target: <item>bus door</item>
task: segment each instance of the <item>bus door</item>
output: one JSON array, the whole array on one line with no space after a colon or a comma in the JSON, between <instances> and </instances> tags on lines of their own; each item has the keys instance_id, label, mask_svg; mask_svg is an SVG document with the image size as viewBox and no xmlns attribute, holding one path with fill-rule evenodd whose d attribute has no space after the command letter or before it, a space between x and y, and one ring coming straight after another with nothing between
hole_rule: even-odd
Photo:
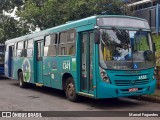
<instances>
[{"instance_id":1,"label":"bus door","mask_svg":"<svg viewBox=\"0 0 160 120\"><path fill-rule=\"evenodd\" d=\"M89 94L93 94L93 40L94 42L93 38L94 40L93 34L94 36L93 31L91 31L87 32L81 33L81 38L80 36L81 40L81 73L80 86L81 92L83 92Z\"/></svg>"},{"instance_id":2,"label":"bus door","mask_svg":"<svg viewBox=\"0 0 160 120\"><path fill-rule=\"evenodd\" d=\"M13 76L13 52L14 46L9 46L8 49L8 64L7 62L8 66L8 75L6 76L11 77Z\"/></svg>"},{"instance_id":3,"label":"bus door","mask_svg":"<svg viewBox=\"0 0 160 120\"><path fill-rule=\"evenodd\" d=\"M36 55L36 59L35 57L36 61L36 66L35 64L36 68L35 72L36 74L36 82L39 83L43 84L42 73L43 75L42 71L43 73L42 68L43 70L43 64L42 60L43 54L43 40L37 40L39 41L34 41L36 42L35 44L36 46L35 47L36 51L35 49Z\"/></svg>"}]
</instances>

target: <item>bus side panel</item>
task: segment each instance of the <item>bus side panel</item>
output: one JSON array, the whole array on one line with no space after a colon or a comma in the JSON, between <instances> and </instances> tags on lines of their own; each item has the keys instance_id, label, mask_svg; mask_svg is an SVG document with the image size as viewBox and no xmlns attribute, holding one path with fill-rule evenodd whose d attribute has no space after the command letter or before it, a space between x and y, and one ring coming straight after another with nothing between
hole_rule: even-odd
<instances>
[{"instance_id":1,"label":"bus side panel","mask_svg":"<svg viewBox=\"0 0 160 120\"><path fill-rule=\"evenodd\" d=\"M43 57L43 82L44 86L46 86L58 89L62 89L62 84L61 75L62 71L61 73L60 68L62 63L60 61L62 60L57 58L59 57Z\"/></svg>"},{"instance_id":2,"label":"bus side panel","mask_svg":"<svg viewBox=\"0 0 160 120\"><path fill-rule=\"evenodd\" d=\"M15 77L12 77L16 80L18 80L18 70L22 70L22 66L21 68L23 60L20 59L22 58L15 57L13 60L14 67L13 68L13 76Z\"/></svg>"},{"instance_id":3,"label":"bus side panel","mask_svg":"<svg viewBox=\"0 0 160 120\"><path fill-rule=\"evenodd\" d=\"M30 76L30 80L28 82L32 83L36 83L34 81L35 74L34 69L33 63L34 65L33 61L33 57L29 58L28 59L30 63L30 72L29 70Z\"/></svg>"},{"instance_id":4,"label":"bus side panel","mask_svg":"<svg viewBox=\"0 0 160 120\"><path fill-rule=\"evenodd\" d=\"M27 82L34 83L34 78L33 63L33 58L27 58L19 57L15 57L13 63L14 61L14 68L13 66L14 70L14 74L13 72L14 76L14 79L18 80L18 71L22 71L23 73L23 77L26 77L24 76L28 73L29 77L30 78L24 78L25 80ZM29 71L27 72L26 71L25 72L26 66Z\"/></svg>"},{"instance_id":5,"label":"bus side panel","mask_svg":"<svg viewBox=\"0 0 160 120\"><path fill-rule=\"evenodd\" d=\"M54 58L53 64L55 65L56 63L56 69L53 69L51 72L51 83L52 87L59 89L63 89L62 86L62 75L64 74L63 67L63 61L67 61L69 59L67 56L67 58L63 56L64 57L60 56L62 57L58 56L57 56L55 60Z\"/></svg>"},{"instance_id":6,"label":"bus side panel","mask_svg":"<svg viewBox=\"0 0 160 120\"><path fill-rule=\"evenodd\" d=\"M75 57L71 58L73 57L65 56L67 57L57 56L59 57L55 57L47 61L49 61L47 64L45 61L45 64L46 68L48 64L48 69L49 67L50 71L51 87L58 89L63 89L62 84L62 79L64 74L69 74L74 78L72 79L76 80L76 61ZM44 80L46 81L45 78Z\"/></svg>"},{"instance_id":7,"label":"bus side panel","mask_svg":"<svg viewBox=\"0 0 160 120\"><path fill-rule=\"evenodd\" d=\"M55 61L54 63L55 59L54 57L43 57L43 67L42 65L43 71L43 77L42 75L43 79L43 82L44 86L53 87L51 83L51 76L52 76L54 80L55 75L52 75L51 72L54 68L55 70L55 67L53 67L57 64L54 65Z\"/></svg>"}]
</instances>

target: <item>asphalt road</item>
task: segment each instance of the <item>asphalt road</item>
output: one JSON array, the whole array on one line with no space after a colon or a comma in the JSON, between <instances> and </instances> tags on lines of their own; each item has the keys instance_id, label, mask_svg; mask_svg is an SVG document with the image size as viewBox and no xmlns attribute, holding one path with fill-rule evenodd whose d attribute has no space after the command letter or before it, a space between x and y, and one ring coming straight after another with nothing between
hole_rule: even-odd
<instances>
[{"instance_id":1,"label":"asphalt road","mask_svg":"<svg viewBox=\"0 0 160 120\"><path fill-rule=\"evenodd\" d=\"M156 103L148 102L141 100L137 100L129 98L120 98L116 100L108 99L100 100L96 100L88 98L85 98L82 102L76 103L71 102L67 100L63 91L58 90L50 88L33 86L28 88L23 89L18 86L18 82L14 80L3 78L1 76L0 81L0 111L103 111L154 111L160 111L160 104ZM90 120L104 119L104 120L108 119L110 120L114 118L108 118L104 117L98 118L92 118L88 117L84 118L77 117L75 118L55 117L54 119L58 120L61 119L68 120L73 119L73 120L77 119L79 120L83 119ZM147 120L152 118L133 118L134 117L128 119L133 120L137 119L141 120ZM115 119L122 120L127 119L129 118L119 118L121 117ZM157 118L153 118L151 119L154 120L159 119ZM17 118L13 118L13 119L18 120ZM41 118L44 119L44 120L49 118L43 118ZM115 115L116 117L116 112Z\"/></svg>"}]
</instances>

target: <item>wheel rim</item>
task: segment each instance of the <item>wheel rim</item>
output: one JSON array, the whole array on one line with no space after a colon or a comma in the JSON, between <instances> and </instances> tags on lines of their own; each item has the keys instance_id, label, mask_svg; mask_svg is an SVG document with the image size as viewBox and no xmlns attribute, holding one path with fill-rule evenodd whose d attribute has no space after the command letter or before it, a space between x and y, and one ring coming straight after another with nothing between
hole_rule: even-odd
<instances>
[{"instance_id":1,"label":"wheel rim","mask_svg":"<svg viewBox=\"0 0 160 120\"><path fill-rule=\"evenodd\" d=\"M69 83L67 87L67 95L71 98L73 98L75 93L74 83L73 85L73 83Z\"/></svg>"}]
</instances>

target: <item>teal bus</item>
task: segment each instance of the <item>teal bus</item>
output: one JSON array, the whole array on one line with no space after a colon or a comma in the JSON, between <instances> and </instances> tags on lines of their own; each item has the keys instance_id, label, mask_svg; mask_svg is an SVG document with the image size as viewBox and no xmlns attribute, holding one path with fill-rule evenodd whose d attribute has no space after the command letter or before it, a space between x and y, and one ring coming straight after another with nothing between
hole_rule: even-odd
<instances>
[{"instance_id":1,"label":"teal bus","mask_svg":"<svg viewBox=\"0 0 160 120\"><path fill-rule=\"evenodd\" d=\"M80 96L84 96L97 99L108 98L114 98L130 96L137 96L154 93L156 82L154 70L155 66L155 45L152 40L151 31L149 26L146 20L134 17L117 15L97 15L75 21L70 21L65 24L51 28L46 30L5 41L6 48L5 55L5 75L8 77L19 81L19 86L23 88L27 86L30 83L40 86L45 86L57 89L64 90L67 98L71 101L75 101L79 100Z\"/></svg>"}]
</instances>

